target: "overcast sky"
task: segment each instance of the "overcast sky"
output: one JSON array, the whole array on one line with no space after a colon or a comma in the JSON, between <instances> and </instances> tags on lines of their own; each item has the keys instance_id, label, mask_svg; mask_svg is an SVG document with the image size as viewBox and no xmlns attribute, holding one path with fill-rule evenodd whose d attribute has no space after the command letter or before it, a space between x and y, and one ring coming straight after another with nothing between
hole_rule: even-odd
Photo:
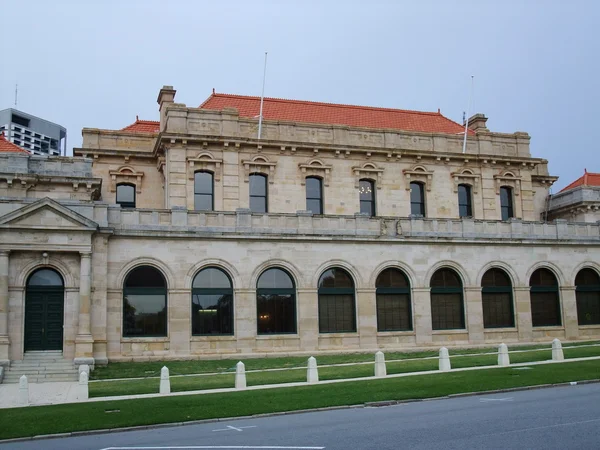
<instances>
[{"instance_id":1,"label":"overcast sky","mask_svg":"<svg viewBox=\"0 0 600 450\"><path fill-rule=\"evenodd\" d=\"M473 111L487 114L489 129L501 132L527 131L532 137L531 155L550 160L550 174L560 176L553 193L581 175L584 170L600 172L600 142L597 135L600 103L600 1L590 0L403 1L399 0L246 1L54 0L32 1L0 0L0 40L3 50L0 74L0 110L14 105L15 82L19 85L18 109L67 127L69 148L80 146L82 127L119 129L133 122L137 113L141 119L158 120L157 95L162 85L173 85L177 91L176 101L197 107L215 88L217 92L260 95L265 51L269 52L265 96L431 111L441 108L442 114L460 122L468 104L471 74L475 77Z\"/></svg>"}]
</instances>

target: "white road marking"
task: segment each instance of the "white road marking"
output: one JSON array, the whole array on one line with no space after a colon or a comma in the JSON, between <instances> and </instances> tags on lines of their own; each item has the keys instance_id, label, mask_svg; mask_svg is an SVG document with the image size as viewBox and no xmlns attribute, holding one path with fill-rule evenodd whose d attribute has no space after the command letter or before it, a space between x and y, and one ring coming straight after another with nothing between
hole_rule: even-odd
<instances>
[{"instance_id":1,"label":"white road marking","mask_svg":"<svg viewBox=\"0 0 600 450\"><path fill-rule=\"evenodd\" d=\"M480 402L485 402L502 401L511 401L514 399L511 397L507 397L509 398L482 398L481 397Z\"/></svg>"},{"instance_id":2,"label":"white road marking","mask_svg":"<svg viewBox=\"0 0 600 450\"><path fill-rule=\"evenodd\" d=\"M241 432L243 431L243 429L251 428L255 428L257 426L247 426L239 427L227 426L227 428L221 429L212 430L213 432L228 431L235 430Z\"/></svg>"},{"instance_id":3,"label":"white road marking","mask_svg":"<svg viewBox=\"0 0 600 450\"><path fill-rule=\"evenodd\" d=\"M167 447L111 447L100 449L103 450L193 450L200 449L198 450L207 449L243 449L266 450L324 450L326 447L287 446L169 446Z\"/></svg>"}]
</instances>

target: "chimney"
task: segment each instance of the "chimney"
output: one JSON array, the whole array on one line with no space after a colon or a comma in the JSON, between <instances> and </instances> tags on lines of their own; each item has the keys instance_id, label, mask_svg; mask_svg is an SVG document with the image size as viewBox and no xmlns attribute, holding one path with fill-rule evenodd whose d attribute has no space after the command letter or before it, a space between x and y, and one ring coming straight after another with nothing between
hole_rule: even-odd
<instances>
[{"instance_id":1,"label":"chimney","mask_svg":"<svg viewBox=\"0 0 600 450\"><path fill-rule=\"evenodd\" d=\"M176 92L173 88L173 86L164 85L160 91L158 95L157 102L159 104L160 118L160 131L164 130L166 126L166 122L165 118L166 114L166 107L174 103L174 100Z\"/></svg>"},{"instance_id":2,"label":"chimney","mask_svg":"<svg viewBox=\"0 0 600 450\"><path fill-rule=\"evenodd\" d=\"M483 131L489 132L489 129L485 126L488 119L485 115L481 113L477 113L472 116L468 119L468 128L476 132Z\"/></svg>"}]
</instances>

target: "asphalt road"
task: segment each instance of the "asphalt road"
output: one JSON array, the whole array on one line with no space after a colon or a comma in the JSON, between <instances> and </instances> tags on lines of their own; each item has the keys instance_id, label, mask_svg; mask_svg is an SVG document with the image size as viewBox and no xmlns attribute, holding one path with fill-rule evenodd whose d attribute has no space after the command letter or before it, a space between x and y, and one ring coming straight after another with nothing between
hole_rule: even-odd
<instances>
[{"instance_id":1,"label":"asphalt road","mask_svg":"<svg viewBox=\"0 0 600 450\"><path fill-rule=\"evenodd\" d=\"M419 402L385 407L315 412L263 418L234 420L214 423L75 437L0 444L0 449L55 449L84 450L149 448L172 449L220 449L233 448L260 449L363 449L484 449L600 449L600 384L585 385Z\"/></svg>"}]
</instances>

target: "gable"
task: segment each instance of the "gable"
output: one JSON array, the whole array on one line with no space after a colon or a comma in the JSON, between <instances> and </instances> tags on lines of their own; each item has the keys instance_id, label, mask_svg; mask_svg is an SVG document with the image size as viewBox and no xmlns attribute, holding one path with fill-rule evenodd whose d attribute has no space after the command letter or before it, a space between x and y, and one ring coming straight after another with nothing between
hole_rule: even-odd
<instances>
[{"instance_id":1,"label":"gable","mask_svg":"<svg viewBox=\"0 0 600 450\"><path fill-rule=\"evenodd\" d=\"M43 229L47 230L52 229L68 230L93 231L98 228L98 224L49 198L45 198L36 202L18 209L0 217L0 228L19 229Z\"/></svg>"}]
</instances>

